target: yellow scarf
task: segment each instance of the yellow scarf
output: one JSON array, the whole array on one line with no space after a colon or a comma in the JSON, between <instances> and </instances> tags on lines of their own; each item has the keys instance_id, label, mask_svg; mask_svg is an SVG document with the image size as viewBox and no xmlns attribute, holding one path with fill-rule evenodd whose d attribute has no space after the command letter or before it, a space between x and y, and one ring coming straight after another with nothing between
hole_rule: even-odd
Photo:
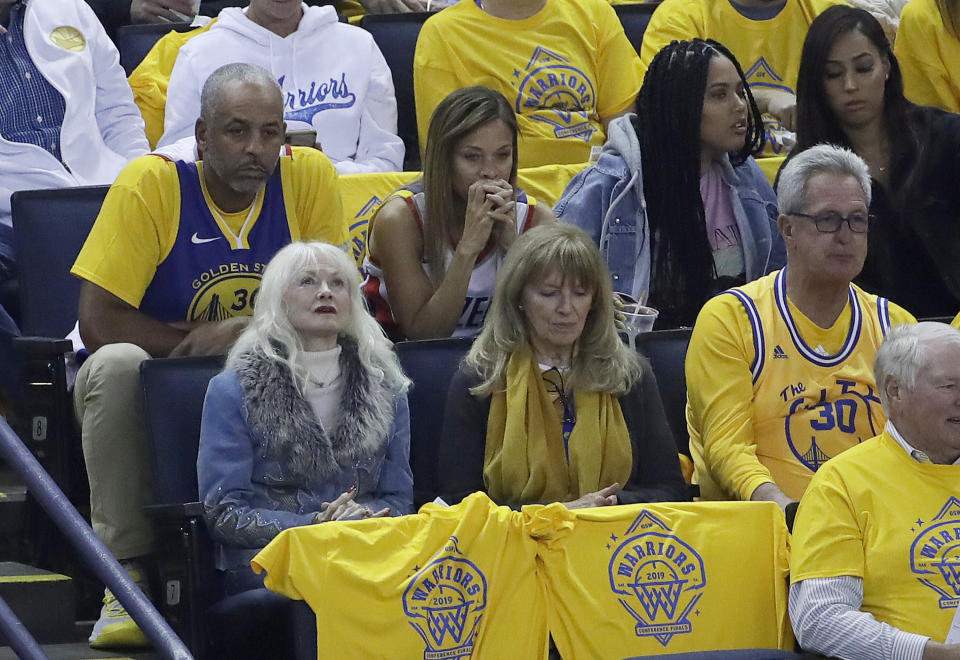
<instances>
[{"instance_id":1,"label":"yellow scarf","mask_svg":"<svg viewBox=\"0 0 960 660\"><path fill-rule=\"evenodd\" d=\"M484 464L484 482L488 493L494 501L513 504L542 503L569 501L617 482L624 486L632 470L632 448L628 431L617 398L608 393L577 391L576 396L576 422L568 442L569 463L566 458L562 434L562 421L546 389L538 365L528 349L512 355L508 363L506 391L493 394L488 419Z\"/></svg>"}]
</instances>

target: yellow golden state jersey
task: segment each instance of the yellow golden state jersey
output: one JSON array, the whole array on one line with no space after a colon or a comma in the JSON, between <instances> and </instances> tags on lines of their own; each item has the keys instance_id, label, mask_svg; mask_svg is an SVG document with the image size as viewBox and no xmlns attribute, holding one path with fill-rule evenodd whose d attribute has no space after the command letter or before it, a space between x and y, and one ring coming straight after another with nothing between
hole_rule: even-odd
<instances>
[{"instance_id":1,"label":"yellow golden state jersey","mask_svg":"<svg viewBox=\"0 0 960 660\"><path fill-rule=\"evenodd\" d=\"M777 486L793 499L799 499L813 474L831 458L880 432L886 422L873 377L873 359L891 324L890 311L893 306L897 321L912 321L911 316L885 299L866 293L853 284L849 285L847 305L831 329L818 328L788 300L786 292L786 268L744 286L723 293L725 306L741 307L747 318L743 343L747 348L742 368L748 368L752 385L750 412L756 458L769 472ZM694 481L700 484L702 495L708 499L725 499L731 496L720 484L725 481L716 472L726 460L705 461L703 446L705 442L724 442L723 438L701 437L701 426L691 423L691 447L696 469ZM738 331L718 322L715 333ZM706 378L723 378L727 375L718 370ZM740 498L749 499L749 493L743 492ZM698 385L688 382L688 389ZM731 452L740 449L732 444Z\"/></svg>"},{"instance_id":2,"label":"yellow golden state jersey","mask_svg":"<svg viewBox=\"0 0 960 660\"><path fill-rule=\"evenodd\" d=\"M814 477L799 507L792 540L791 581L847 575L863 578L862 609L881 621L908 632L930 636L934 641L943 642L960 599L960 466L916 462L886 431L830 462Z\"/></svg>"}]
</instances>

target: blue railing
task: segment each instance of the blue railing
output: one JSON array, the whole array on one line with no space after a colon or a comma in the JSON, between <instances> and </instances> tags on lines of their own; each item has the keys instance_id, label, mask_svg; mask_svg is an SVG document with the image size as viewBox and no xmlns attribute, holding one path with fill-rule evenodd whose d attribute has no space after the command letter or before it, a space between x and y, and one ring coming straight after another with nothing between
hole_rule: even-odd
<instances>
[{"instance_id":1,"label":"blue railing","mask_svg":"<svg viewBox=\"0 0 960 660\"><path fill-rule=\"evenodd\" d=\"M29 493L47 513L70 543L76 548L84 562L113 593L140 627L162 657L173 660L192 659L191 653L69 501L56 484L9 426L4 418L0 415L0 456L24 479ZM44 658L44 654L10 609L4 602L0 607L0 628L11 645L23 644L24 654L19 657Z\"/></svg>"}]
</instances>

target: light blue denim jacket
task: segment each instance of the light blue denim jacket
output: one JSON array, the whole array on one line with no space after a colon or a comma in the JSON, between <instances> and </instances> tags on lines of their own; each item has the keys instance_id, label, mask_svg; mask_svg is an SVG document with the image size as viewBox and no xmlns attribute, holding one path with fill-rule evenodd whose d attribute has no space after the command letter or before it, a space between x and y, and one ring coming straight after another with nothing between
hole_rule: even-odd
<instances>
[{"instance_id":1,"label":"light blue denim jacket","mask_svg":"<svg viewBox=\"0 0 960 660\"><path fill-rule=\"evenodd\" d=\"M353 468L342 469L327 480L314 480L308 484L295 483L290 477L283 462L266 447L264 440L249 425L244 390L236 372L229 369L212 378L205 398L198 458L199 494L207 513L211 535L216 544L216 566L220 569L248 568L250 559L277 534L288 528L312 524L323 503L332 501L351 486L358 486L355 500L375 511L389 506L393 516L413 512L413 480L409 460L409 410L406 394L396 394L393 401L395 410L387 441L379 455L379 476L374 483L367 483Z\"/></svg>"},{"instance_id":2,"label":"light blue denim jacket","mask_svg":"<svg viewBox=\"0 0 960 660\"><path fill-rule=\"evenodd\" d=\"M610 122L608 137L598 162L580 172L571 180L554 209L558 218L584 229L599 246L612 275L614 290L630 294L645 303L650 290L651 253L643 185L640 145L631 120L635 116L629 113ZM732 208L740 232L746 278L748 282L786 265L785 246L776 226L777 210L775 192L752 157L736 168L724 156L721 173L722 179L731 191Z\"/></svg>"}]
</instances>

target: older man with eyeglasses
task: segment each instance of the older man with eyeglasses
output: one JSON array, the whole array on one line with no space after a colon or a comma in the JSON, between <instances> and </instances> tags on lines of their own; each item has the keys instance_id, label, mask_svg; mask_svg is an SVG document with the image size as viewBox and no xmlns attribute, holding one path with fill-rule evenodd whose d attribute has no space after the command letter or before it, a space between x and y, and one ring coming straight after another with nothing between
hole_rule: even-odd
<instances>
[{"instance_id":1,"label":"older man with eyeglasses","mask_svg":"<svg viewBox=\"0 0 960 660\"><path fill-rule=\"evenodd\" d=\"M915 320L907 311L852 284L866 259L871 187L867 165L855 153L840 147L820 145L794 156L782 170L778 187L779 227L787 248L787 267L756 281L718 295L705 304L694 326L686 362L690 444L695 466L694 480L704 498L776 501L791 522L798 501L815 472L826 460L882 431L885 421L872 371L872 361L890 326Z\"/></svg>"}]
</instances>

